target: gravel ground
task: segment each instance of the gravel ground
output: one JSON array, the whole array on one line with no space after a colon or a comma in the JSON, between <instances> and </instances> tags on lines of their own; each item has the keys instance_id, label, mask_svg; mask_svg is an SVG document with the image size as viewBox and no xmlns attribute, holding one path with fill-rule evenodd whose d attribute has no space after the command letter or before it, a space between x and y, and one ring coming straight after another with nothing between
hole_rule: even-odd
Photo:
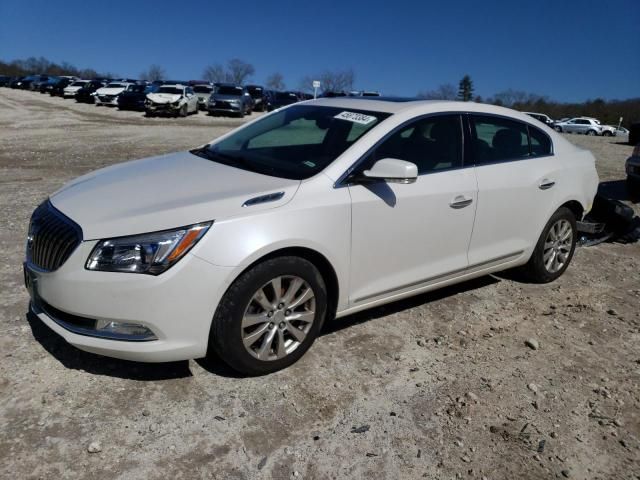
<instances>
[{"instance_id":1,"label":"gravel ground","mask_svg":"<svg viewBox=\"0 0 640 480\"><path fill-rule=\"evenodd\" d=\"M199 115L183 119L146 119L140 114L75 103L30 92L0 89L0 247L0 320L4 333L0 338L0 478L186 479L341 478L634 479L640 478L640 244L607 243L578 250L568 272L552 285L521 284L504 275L487 277L345 318L330 325L302 360L285 371L261 378L239 378L218 362L193 361L159 365L136 364L87 354L70 346L28 314L28 297L22 285L21 264L28 220L33 207L69 179L107 164L179 150L204 143L242 122ZM622 182L624 161L632 149L613 138L570 136L571 140L594 151L605 190L630 203Z\"/></svg>"}]
</instances>

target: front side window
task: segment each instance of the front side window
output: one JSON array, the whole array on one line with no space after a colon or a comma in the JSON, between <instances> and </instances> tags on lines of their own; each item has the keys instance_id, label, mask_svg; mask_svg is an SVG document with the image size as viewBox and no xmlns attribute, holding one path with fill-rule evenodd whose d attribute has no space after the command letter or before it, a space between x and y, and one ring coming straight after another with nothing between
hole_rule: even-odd
<instances>
[{"instance_id":1,"label":"front side window","mask_svg":"<svg viewBox=\"0 0 640 480\"><path fill-rule=\"evenodd\" d=\"M472 137L471 142L473 155L477 164L492 163L529 157L530 154L527 125L517 121L499 117L479 115L471 115Z\"/></svg>"},{"instance_id":2,"label":"front side window","mask_svg":"<svg viewBox=\"0 0 640 480\"><path fill-rule=\"evenodd\" d=\"M192 151L192 153L221 163L267 175L299 180L309 178L325 168L366 133L389 116L389 113L347 109L343 108L299 105L271 114L224 139L205 148Z\"/></svg>"},{"instance_id":3,"label":"front side window","mask_svg":"<svg viewBox=\"0 0 640 480\"><path fill-rule=\"evenodd\" d=\"M423 118L407 125L394 132L373 151L365 162L365 169L371 167L376 161L386 158L400 159L416 164L419 174L430 173L462 167L462 137L461 116L455 115L441 115Z\"/></svg>"}]
</instances>

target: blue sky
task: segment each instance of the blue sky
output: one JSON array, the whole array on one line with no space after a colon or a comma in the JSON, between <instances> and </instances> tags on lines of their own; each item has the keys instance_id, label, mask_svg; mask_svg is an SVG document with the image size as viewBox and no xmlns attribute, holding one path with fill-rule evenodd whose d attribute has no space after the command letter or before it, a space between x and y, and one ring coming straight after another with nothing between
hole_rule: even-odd
<instances>
[{"instance_id":1,"label":"blue sky","mask_svg":"<svg viewBox=\"0 0 640 480\"><path fill-rule=\"evenodd\" d=\"M253 81L262 83L271 72L282 72L288 88L297 88L302 77L327 69L354 68L357 88L379 90L386 94L411 96L444 83L456 84L466 72L473 78L477 94L485 96L509 88L542 94L561 101L581 101L592 98L621 99L640 96L640 0L593 1L589 0L481 1L452 0L446 1L281 1L245 2L183 1L85 1L0 0L0 60L42 56L58 62L65 60L77 66L136 77L153 62L162 65L170 78L201 79L204 66L237 57L254 64L256 71Z\"/></svg>"}]
</instances>

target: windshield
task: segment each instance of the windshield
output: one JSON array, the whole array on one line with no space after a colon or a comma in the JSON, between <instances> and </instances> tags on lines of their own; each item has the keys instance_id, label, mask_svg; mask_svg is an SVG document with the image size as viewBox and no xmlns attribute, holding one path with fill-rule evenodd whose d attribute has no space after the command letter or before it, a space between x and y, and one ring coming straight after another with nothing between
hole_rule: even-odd
<instances>
[{"instance_id":1,"label":"windshield","mask_svg":"<svg viewBox=\"0 0 640 480\"><path fill-rule=\"evenodd\" d=\"M324 169L368 131L391 115L386 113L357 110L345 110L345 108L298 105L272 114L245 127L217 143L191 152L217 162L267 175L299 180L309 178Z\"/></svg>"},{"instance_id":2,"label":"windshield","mask_svg":"<svg viewBox=\"0 0 640 480\"><path fill-rule=\"evenodd\" d=\"M217 90L216 94L227 95L240 96L244 93L243 92L242 88L238 87L228 86L220 86Z\"/></svg>"},{"instance_id":3,"label":"windshield","mask_svg":"<svg viewBox=\"0 0 640 480\"><path fill-rule=\"evenodd\" d=\"M86 81L77 81L73 83L72 82L71 86L83 86L89 82Z\"/></svg>"},{"instance_id":4,"label":"windshield","mask_svg":"<svg viewBox=\"0 0 640 480\"><path fill-rule=\"evenodd\" d=\"M211 93L213 89L211 86L197 85L193 87L194 92L197 93Z\"/></svg>"},{"instance_id":5,"label":"windshield","mask_svg":"<svg viewBox=\"0 0 640 480\"><path fill-rule=\"evenodd\" d=\"M110 83L104 88L124 88L124 85L119 83Z\"/></svg>"},{"instance_id":6,"label":"windshield","mask_svg":"<svg viewBox=\"0 0 640 480\"><path fill-rule=\"evenodd\" d=\"M183 91L183 89L182 88L166 86L161 86L156 93L175 94L182 95Z\"/></svg>"},{"instance_id":7,"label":"windshield","mask_svg":"<svg viewBox=\"0 0 640 480\"><path fill-rule=\"evenodd\" d=\"M141 85L138 84L134 85L130 85L127 87L127 91L129 92L140 93L144 92L147 87L145 85Z\"/></svg>"}]
</instances>

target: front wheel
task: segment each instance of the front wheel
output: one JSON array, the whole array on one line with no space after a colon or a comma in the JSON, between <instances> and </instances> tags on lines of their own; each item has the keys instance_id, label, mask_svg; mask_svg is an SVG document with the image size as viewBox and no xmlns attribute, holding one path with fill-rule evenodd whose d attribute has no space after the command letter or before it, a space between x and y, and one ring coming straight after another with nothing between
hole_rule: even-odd
<instances>
[{"instance_id":1,"label":"front wheel","mask_svg":"<svg viewBox=\"0 0 640 480\"><path fill-rule=\"evenodd\" d=\"M557 132L562 133L562 131L563 131L561 127L557 126L556 125L555 129Z\"/></svg>"},{"instance_id":2,"label":"front wheel","mask_svg":"<svg viewBox=\"0 0 640 480\"><path fill-rule=\"evenodd\" d=\"M613 134L609 131L605 131L604 133L603 131L603 136L607 137L611 137L612 135Z\"/></svg>"},{"instance_id":3,"label":"front wheel","mask_svg":"<svg viewBox=\"0 0 640 480\"><path fill-rule=\"evenodd\" d=\"M229 288L220 302L213 319L209 342L209 349L235 370L248 375L261 375L271 373L292 365L309 349L319 332L326 315L327 297L325 282L318 270L311 262L299 257L288 256L271 259L259 264L242 274Z\"/></svg>"},{"instance_id":4,"label":"front wheel","mask_svg":"<svg viewBox=\"0 0 640 480\"><path fill-rule=\"evenodd\" d=\"M523 268L523 272L528 279L536 283L548 283L560 277L567 268L574 254L577 237L576 219L572 211L565 207L561 207L553 215L544 228L529 261Z\"/></svg>"}]
</instances>

